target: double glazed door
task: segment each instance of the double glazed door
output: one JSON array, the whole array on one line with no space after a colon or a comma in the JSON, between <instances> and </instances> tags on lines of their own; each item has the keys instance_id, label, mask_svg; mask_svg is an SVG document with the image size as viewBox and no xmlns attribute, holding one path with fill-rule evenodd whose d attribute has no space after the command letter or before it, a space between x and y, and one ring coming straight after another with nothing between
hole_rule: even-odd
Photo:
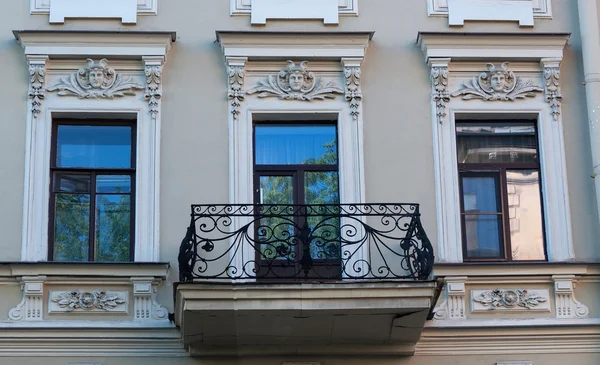
<instances>
[{"instance_id":1,"label":"double glazed door","mask_svg":"<svg viewBox=\"0 0 600 365\"><path fill-rule=\"evenodd\" d=\"M338 278L340 271L340 224L339 217L332 213L339 202L336 126L332 125L287 124L283 125L266 124L255 126L255 164L254 169L255 203L263 207L263 216L257 217L256 234L257 249L256 254L260 267L259 277L312 278ZM323 206L326 213L320 214L317 206Z\"/></svg>"}]
</instances>

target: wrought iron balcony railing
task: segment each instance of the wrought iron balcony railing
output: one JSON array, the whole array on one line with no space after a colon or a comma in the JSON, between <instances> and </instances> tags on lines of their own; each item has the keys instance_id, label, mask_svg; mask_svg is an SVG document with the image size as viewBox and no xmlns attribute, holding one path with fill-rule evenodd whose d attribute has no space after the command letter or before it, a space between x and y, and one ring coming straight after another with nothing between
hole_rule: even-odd
<instances>
[{"instance_id":1,"label":"wrought iron balcony railing","mask_svg":"<svg viewBox=\"0 0 600 365\"><path fill-rule=\"evenodd\" d=\"M434 256L431 244L421 224L418 204L353 204L331 205L261 205L192 205L191 222L180 247L179 258L180 281L192 281L196 279L285 279L308 280L373 279L404 279L427 280L432 270Z\"/></svg>"}]
</instances>

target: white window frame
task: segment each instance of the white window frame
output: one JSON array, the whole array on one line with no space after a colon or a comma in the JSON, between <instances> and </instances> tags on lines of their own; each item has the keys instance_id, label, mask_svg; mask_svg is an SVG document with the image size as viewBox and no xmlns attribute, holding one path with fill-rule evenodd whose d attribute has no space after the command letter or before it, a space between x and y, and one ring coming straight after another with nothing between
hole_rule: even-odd
<instances>
[{"instance_id":1,"label":"white window frame","mask_svg":"<svg viewBox=\"0 0 600 365\"><path fill-rule=\"evenodd\" d=\"M290 8L289 13L283 15L277 12L272 14L261 14L258 16L253 13L252 2L254 0L230 0L230 16L246 16L250 15L252 19L251 24L265 24L266 19L289 19L293 18L294 8ZM358 0L325 0L325 2L337 2L337 14L340 16L358 16ZM327 19L332 17L326 6L325 6L319 16L311 16L307 18L320 19L324 19L326 24L338 24L338 20L328 21ZM291 4L293 7L298 6L305 7L303 0L296 0L299 5ZM319 13L319 8L315 9L313 4L311 11L311 13ZM305 14L304 10L299 11L295 11L299 14ZM265 0L267 1L280 2L282 0ZM316 5L320 2L316 1ZM331 5L329 4L322 4L325 5Z\"/></svg>"},{"instance_id":2,"label":"white window frame","mask_svg":"<svg viewBox=\"0 0 600 365\"><path fill-rule=\"evenodd\" d=\"M551 0L457 0L427 0L428 15L431 16L449 17L449 25L463 25L465 20L514 21L519 21L521 26L533 26L533 21L538 18L547 19L552 19L552 11ZM531 5L521 3L525 2L531 2Z\"/></svg>"},{"instance_id":3,"label":"white window frame","mask_svg":"<svg viewBox=\"0 0 600 365\"><path fill-rule=\"evenodd\" d=\"M125 3L129 1L133 1L137 3L137 12L136 10L137 15L158 15L158 0L117 0L120 2ZM30 0L30 15L42 15L51 14L53 10L52 5L53 5L52 0ZM92 10L86 11L76 17L89 18L103 17L102 12L98 12L97 6L94 6ZM123 17L126 19L136 15L136 14L129 14L126 11L122 13L123 8L119 9L114 10L118 12L117 17ZM86 0L93 3L97 3L97 5L104 4L104 2L95 0ZM63 23L64 21L53 21L52 17L51 15L50 23ZM61 10L58 9L59 13L54 16L60 16ZM126 24L128 21L124 21ZM76 1L81 2L81 0Z\"/></svg>"},{"instance_id":4,"label":"white window frame","mask_svg":"<svg viewBox=\"0 0 600 365\"><path fill-rule=\"evenodd\" d=\"M436 84L432 82L432 98L431 102L438 231L436 258L438 262L463 263L459 188L455 125L457 115L463 114L496 116L506 114L529 116L538 121L538 131L546 245L548 262L562 262L574 260L575 256L573 244L561 105L562 95L555 108L547 101L552 101L551 95L540 93L534 97L512 102L504 101L463 100L459 97L450 97L450 93L459 89L464 82L484 71L486 62L510 61L517 64L516 73L543 87L545 83L544 71L558 70L562 57L562 51L568 39L568 34L537 34L533 35L509 34L493 37L483 34L464 35L432 33L420 33L418 42L432 71L446 69L447 75L446 100L433 97L437 94Z\"/></svg>"},{"instance_id":5,"label":"white window frame","mask_svg":"<svg viewBox=\"0 0 600 365\"><path fill-rule=\"evenodd\" d=\"M55 92L47 92L45 88L55 85L58 81L86 65L85 58L109 58L109 65L118 72L135 79L138 84L146 85L146 70L162 69L166 55L175 37L174 33L166 32L121 34L117 32L104 32L100 33L80 32L25 31L14 33L24 49L29 66L42 68L44 72L42 92L45 96L37 107L40 112L34 112L32 100L28 101L26 143L21 261L48 261L48 250L50 163L51 135L53 119L60 118L136 119L136 184L134 262L159 262L159 193L161 105L160 98L152 105L146 99L150 89L138 91L135 95L111 99L90 99L59 95ZM123 41L131 41L135 46L121 47ZM63 59L53 60L58 54ZM163 92L161 87L154 92Z\"/></svg>"}]
</instances>

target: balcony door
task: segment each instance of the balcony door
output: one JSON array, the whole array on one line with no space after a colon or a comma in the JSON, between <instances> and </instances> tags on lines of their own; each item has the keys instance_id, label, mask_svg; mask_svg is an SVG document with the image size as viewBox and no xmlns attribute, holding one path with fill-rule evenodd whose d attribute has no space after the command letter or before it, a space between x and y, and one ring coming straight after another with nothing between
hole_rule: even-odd
<instances>
[{"instance_id":1,"label":"balcony door","mask_svg":"<svg viewBox=\"0 0 600 365\"><path fill-rule=\"evenodd\" d=\"M255 204L262 205L264 216L256 217L256 256L260 266L259 277L311 279L328 278L328 279L340 277L340 223L334 207L339 204L339 197L337 139L337 129L335 124L323 124L290 123L280 124L269 123L254 125L254 180ZM326 207L327 214L319 215L318 206ZM273 209L263 208L271 205Z\"/></svg>"}]
</instances>

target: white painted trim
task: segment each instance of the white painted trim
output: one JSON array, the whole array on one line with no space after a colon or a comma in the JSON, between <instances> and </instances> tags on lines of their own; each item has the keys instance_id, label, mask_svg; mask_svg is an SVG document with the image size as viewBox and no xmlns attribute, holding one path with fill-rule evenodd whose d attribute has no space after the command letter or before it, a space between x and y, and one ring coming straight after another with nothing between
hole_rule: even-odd
<instances>
[{"instance_id":1,"label":"white painted trim","mask_svg":"<svg viewBox=\"0 0 600 365\"><path fill-rule=\"evenodd\" d=\"M137 15L158 15L158 0L137 0ZM49 14L51 10L52 0L30 0L30 15L42 15Z\"/></svg>"},{"instance_id":2,"label":"white painted trim","mask_svg":"<svg viewBox=\"0 0 600 365\"><path fill-rule=\"evenodd\" d=\"M230 0L230 16L245 16L251 15L252 11L252 0ZM358 16L358 0L337 0L338 4L338 12L340 16ZM43 0L37 0L40 1L45 1Z\"/></svg>"},{"instance_id":3,"label":"white painted trim","mask_svg":"<svg viewBox=\"0 0 600 365\"><path fill-rule=\"evenodd\" d=\"M532 8L533 18L552 19L552 11L551 0L532 0ZM428 16L448 17L449 13L448 8L448 0L427 0Z\"/></svg>"}]
</instances>

